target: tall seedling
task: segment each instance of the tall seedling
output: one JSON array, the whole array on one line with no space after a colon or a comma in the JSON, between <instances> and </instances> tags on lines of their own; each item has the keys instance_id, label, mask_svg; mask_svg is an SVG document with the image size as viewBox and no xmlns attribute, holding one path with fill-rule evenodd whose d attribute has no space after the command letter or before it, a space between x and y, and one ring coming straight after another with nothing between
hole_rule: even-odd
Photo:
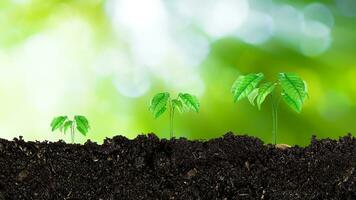
<instances>
[{"instance_id":1,"label":"tall seedling","mask_svg":"<svg viewBox=\"0 0 356 200\"><path fill-rule=\"evenodd\" d=\"M156 118L160 117L168 108L170 119L169 118L170 124L170 136L172 139L173 135L173 127L175 111L177 111L181 113L186 112L192 111L199 112L200 106L198 99L194 96L190 94L186 93L179 93L177 98L172 99L167 91L162 93L159 93L155 95L151 101L151 103L149 109L152 113L155 119Z\"/></svg>"},{"instance_id":2,"label":"tall seedling","mask_svg":"<svg viewBox=\"0 0 356 200\"><path fill-rule=\"evenodd\" d=\"M87 133L89 129L90 128L89 123L86 117L78 115L76 115L73 120L71 120L66 116L60 116L56 117L52 120L51 125L52 132L53 132L58 129L63 133L64 133L65 135L69 128L70 129L71 135L71 142L74 143L74 137L76 128L82 135L86 136Z\"/></svg>"},{"instance_id":3,"label":"tall seedling","mask_svg":"<svg viewBox=\"0 0 356 200\"><path fill-rule=\"evenodd\" d=\"M264 73L251 73L251 74L239 76L232 86L232 91L234 102L236 102L245 98L248 98L249 102L254 106L256 102L259 111L262 104L268 96L271 96L272 117L273 121L273 143L276 144L277 137L278 115L278 109L281 97L287 105L291 108L298 113L300 113L303 105L308 95L307 86L306 82L300 78L297 74L291 73L278 73L278 81L274 82L267 82L263 84L259 85L264 77ZM276 86L280 86L281 90L280 96L276 91Z\"/></svg>"}]
</instances>

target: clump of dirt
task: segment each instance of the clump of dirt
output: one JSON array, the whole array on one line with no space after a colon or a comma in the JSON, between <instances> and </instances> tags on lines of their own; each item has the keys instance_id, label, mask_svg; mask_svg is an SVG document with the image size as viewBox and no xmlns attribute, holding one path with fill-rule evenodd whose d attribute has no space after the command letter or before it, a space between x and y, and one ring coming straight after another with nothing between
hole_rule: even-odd
<instances>
[{"instance_id":1,"label":"clump of dirt","mask_svg":"<svg viewBox=\"0 0 356 200\"><path fill-rule=\"evenodd\" d=\"M285 148L276 148L271 145L264 145L262 141L254 137L238 136L228 133L222 137L206 141L191 141L183 138L170 140L160 139L152 134L145 136L141 135L132 140L119 136L105 140L102 146L89 141L83 145L60 142L51 143L47 142L26 142L21 139L10 141L0 139L0 200L45 199L99 199L104 200L125 199L178 199L187 200L191 199L222 200L239 199L243 200L254 199L265 200L269 199L308 200L314 199L331 200L356 200L356 139L350 135L343 137L338 140L325 139L319 140L313 137L310 145L304 148L296 146Z\"/></svg>"}]
</instances>

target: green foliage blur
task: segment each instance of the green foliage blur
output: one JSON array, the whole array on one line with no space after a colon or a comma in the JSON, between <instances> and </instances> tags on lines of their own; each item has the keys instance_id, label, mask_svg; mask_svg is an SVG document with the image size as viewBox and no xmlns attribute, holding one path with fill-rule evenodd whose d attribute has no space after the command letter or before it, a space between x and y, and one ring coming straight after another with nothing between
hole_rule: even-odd
<instances>
[{"instance_id":1,"label":"green foliage blur","mask_svg":"<svg viewBox=\"0 0 356 200\"><path fill-rule=\"evenodd\" d=\"M273 81L279 72L295 72L308 82L309 97L301 113L297 114L283 103L279 109L278 143L307 145L313 133L320 138L336 138L356 131L356 33L356 2L348 0L319 1L223 0L219 1L207 0L150 0L146 1L132 0L0 0L0 138L10 139L23 135L26 140L71 140L68 135L63 138L62 134L52 133L49 124L54 116L80 114L86 116L92 125L87 137L77 136L76 141L84 142L88 139L101 143L104 138L120 134L133 139L138 134L154 133L163 138L169 138L169 117L166 113L158 119L154 119L148 109L151 98L158 92L169 91L174 97L182 90L198 96L200 103L201 112L177 115L175 119L175 136L193 139L207 139L221 136L229 131L258 137L270 144L272 137L272 112L267 99L261 110L249 105L247 100L234 105L230 89L233 82L239 75L260 72L264 73L267 81Z\"/></svg>"}]
</instances>

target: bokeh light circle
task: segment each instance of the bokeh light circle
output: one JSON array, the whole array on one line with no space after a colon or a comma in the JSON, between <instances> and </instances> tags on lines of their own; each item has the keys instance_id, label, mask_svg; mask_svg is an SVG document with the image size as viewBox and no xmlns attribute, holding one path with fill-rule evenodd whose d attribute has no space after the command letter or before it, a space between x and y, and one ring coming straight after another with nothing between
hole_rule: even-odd
<instances>
[{"instance_id":1,"label":"bokeh light circle","mask_svg":"<svg viewBox=\"0 0 356 200\"><path fill-rule=\"evenodd\" d=\"M313 3L305 7L304 12L303 10L304 19L309 20L314 20L323 23L329 27L333 27L334 23L334 17L329 8L324 5L320 3Z\"/></svg>"},{"instance_id":2,"label":"bokeh light circle","mask_svg":"<svg viewBox=\"0 0 356 200\"><path fill-rule=\"evenodd\" d=\"M267 14L266 14L259 12L254 11L249 13L249 20L244 23L244 24L238 32L237 35L240 38L244 41L251 44L260 44L268 40L271 36L273 34L274 24L272 17Z\"/></svg>"},{"instance_id":3,"label":"bokeh light circle","mask_svg":"<svg viewBox=\"0 0 356 200\"><path fill-rule=\"evenodd\" d=\"M322 54L323 53L330 47L332 39L331 36L331 29L326 25L320 22L311 20L305 20L302 29L303 35L300 42L300 47L303 54L309 56L317 56Z\"/></svg>"},{"instance_id":4,"label":"bokeh light circle","mask_svg":"<svg viewBox=\"0 0 356 200\"><path fill-rule=\"evenodd\" d=\"M107 77L111 79L115 87L120 94L126 97L134 98L139 97L145 94L149 90L151 83L146 68L132 61L127 54L114 49L108 49L101 54L98 58L95 71L102 76Z\"/></svg>"},{"instance_id":5,"label":"bokeh light circle","mask_svg":"<svg viewBox=\"0 0 356 200\"><path fill-rule=\"evenodd\" d=\"M275 6L272 13L275 26L275 30L276 36L281 38L284 39L289 42L293 42L298 41L299 37L300 38L303 21L303 15L298 10L293 7L289 5L285 5L281 6Z\"/></svg>"}]
</instances>

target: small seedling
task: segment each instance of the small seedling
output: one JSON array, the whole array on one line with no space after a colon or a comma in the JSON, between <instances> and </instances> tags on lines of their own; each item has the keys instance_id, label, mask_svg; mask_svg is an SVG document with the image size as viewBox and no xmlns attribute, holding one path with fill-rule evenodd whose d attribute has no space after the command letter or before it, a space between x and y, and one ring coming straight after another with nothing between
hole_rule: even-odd
<instances>
[{"instance_id":1,"label":"small seedling","mask_svg":"<svg viewBox=\"0 0 356 200\"><path fill-rule=\"evenodd\" d=\"M278 81L273 83L271 82L267 82L258 87L260 82L264 79L264 73L252 73L244 76L239 76L235 82L233 83L232 90L234 101L235 102L247 97L250 103L254 106L256 101L259 110L261 109L261 105L265 100L267 96L271 96L272 115L273 123L273 143L276 144L277 131L278 121L278 108L280 101L281 96L288 106L298 113L300 113L303 105L308 95L307 86L306 82L300 78L297 74L291 73L278 73ZM277 97L276 86L280 86L281 91L281 95Z\"/></svg>"},{"instance_id":2,"label":"small seedling","mask_svg":"<svg viewBox=\"0 0 356 200\"><path fill-rule=\"evenodd\" d=\"M190 94L186 93L179 93L177 98L172 99L167 91L162 93L159 93L155 95L151 101L151 103L149 109L152 113L154 116L154 118L158 118L161 115L166 111L168 106L170 118L170 136L172 139L173 135L173 127L174 115L176 110L180 112L180 113L192 111L199 112L200 106L198 99L194 96Z\"/></svg>"},{"instance_id":3,"label":"small seedling","mask_svg":"<svg viewBox=\"0 0 356 200\"><path fill-rule=\"evenodd\" d=\"M86 117L78 115L76 115L73 120L71 120L66 116L59 116L54 118L51 123L52 132L53 132L58 129L63 133L64 133L65 135L69 128L70 129L71 135L71 142L74 143L75 128L76 129L83 135L86 136L87 133L89 129L90 128L89 123Z\"/></svg>"}]
</instances>

